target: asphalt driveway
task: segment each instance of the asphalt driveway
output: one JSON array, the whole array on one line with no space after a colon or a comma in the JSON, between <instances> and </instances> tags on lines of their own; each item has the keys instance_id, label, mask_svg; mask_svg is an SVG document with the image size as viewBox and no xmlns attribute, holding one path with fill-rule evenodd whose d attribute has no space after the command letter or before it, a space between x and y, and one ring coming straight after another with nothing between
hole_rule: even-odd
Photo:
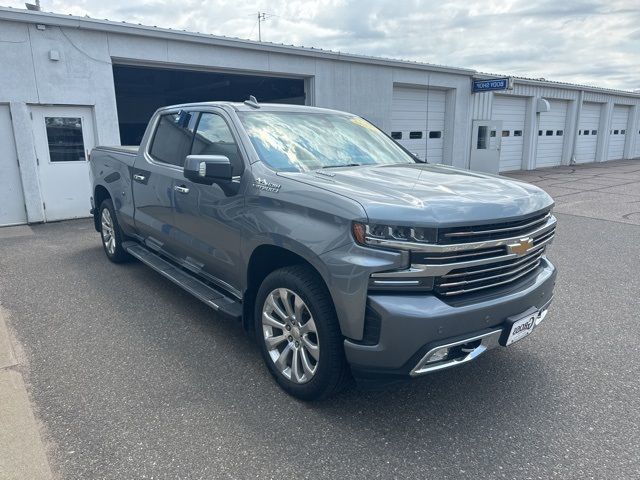
<instances>
[{"instance_id":1,"label":"asphalt driveway","mask_svg":"<svg viewBox=\"0 0 640 480\"><path fill-rule=\"evenodd\" d=\"M555 299L548 317L534 335L509 348L492 351L474 363L432 375L393 389L375 392L352 389L323 403L305 404L286 396L269 377L257 350L238 325L215 317L211 310L139 262L118 266L107 261L90 221L82 220L0 230L0 301L8 313L8 323L24 359L24 372L55 475L64 479L196 478L564 478L640 478L640 327L638 321L640 277L640 160L524 173L515 176L548 189L557 200L558 234L548 255L560 270Z\"/></svg>"}]
</instances>

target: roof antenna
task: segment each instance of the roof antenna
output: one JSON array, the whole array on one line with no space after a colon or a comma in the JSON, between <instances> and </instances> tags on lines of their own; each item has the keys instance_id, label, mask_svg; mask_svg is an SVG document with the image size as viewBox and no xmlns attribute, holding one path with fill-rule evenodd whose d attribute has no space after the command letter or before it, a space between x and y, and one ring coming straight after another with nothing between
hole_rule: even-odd
<instances>
[{"instance_id":1,"label":"roof antenna","mask_svg":"<svg viewBox=\"0 0 640 480\"><path fill-rule=\"evenodd\" d=\"M35 4L27 3L25 3L26 8L29 10L36 11L41 11L40 0L36 0Z\"/></svg>"},{"instance_id":2,"label":"roof antenna","mask_svg":"<svg viewBox=\"0 0 640 480\"><path fill-rule=\"evenodd\" d=\"M260 106L255 96L251 95L249 96L249 100L245 100L244 103L245 104L253 108L260 108Z\"/></svg>"}]
</instances>

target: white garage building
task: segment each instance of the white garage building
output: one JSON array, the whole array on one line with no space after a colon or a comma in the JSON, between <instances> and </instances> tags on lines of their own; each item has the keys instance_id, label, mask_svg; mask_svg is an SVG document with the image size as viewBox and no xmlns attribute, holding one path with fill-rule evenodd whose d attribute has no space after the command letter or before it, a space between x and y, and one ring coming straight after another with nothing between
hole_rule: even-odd
<instances>
[{"instance_id":1,"label":"white garage building","mask_svg":"<svg viewBox=\"0 0 640 480\"><path fill-rule=\"evenodd\" d=\"M492 78L473 70L331 52L322 50L250 41L95 19L0 7L0 209L0 225L42 222L88 215L90 190L87 171L87 152L96 144L137 144L154 109L169 104L210 100L244 100L252 93L260 101L304 104L350 111L369 119L415 154L431 162L487 171L508 171L574 163L595 162L640 156L640 94L530 79L512 78L510 90L472 94L472 79Z\"/></svg>"}]
</instances>

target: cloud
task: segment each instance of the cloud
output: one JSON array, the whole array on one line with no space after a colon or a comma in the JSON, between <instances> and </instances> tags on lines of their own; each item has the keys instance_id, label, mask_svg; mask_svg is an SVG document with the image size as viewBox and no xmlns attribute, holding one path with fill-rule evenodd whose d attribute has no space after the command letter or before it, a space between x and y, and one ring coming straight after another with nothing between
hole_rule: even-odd
<instances>
[{"instance_id":1,"label":"cloud","mask_svg":"<svg viewBox=\"0 0 640 480\"><path fill-rule=\"evenodd\" d=\"M480 2L453 0L442 2L431 0L252 0L151 0L135 2L120 0L103 1L91 0L42 0L43 10L161 26L257 40L257 11L271 14L262 25L263 40L279 43L301 45L352 53L411 60L476 69L480 71L535 77L629 90L640 88L640 10L636 0L484 0ZM8 5L23 8L22 1L11 0Z\"/></svg>"}]
</instances>

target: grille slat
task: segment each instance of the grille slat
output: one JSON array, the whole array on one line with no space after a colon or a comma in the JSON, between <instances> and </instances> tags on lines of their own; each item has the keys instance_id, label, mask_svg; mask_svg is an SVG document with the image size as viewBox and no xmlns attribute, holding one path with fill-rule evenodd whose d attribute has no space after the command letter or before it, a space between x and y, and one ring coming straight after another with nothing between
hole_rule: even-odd
<instances>
[{"instance_id":1,"label":"grille slat","mask_svg":"<svg viewBox=\"0 0 640 480\"><path fill-rule=\"evenodd\" d=\"M443 228L438 231L438 244L450 244L474 242L519 236L524 235L540 227L546 223L551 216L551 212L548 210L539 213L529 218L494 224L487 224L472 226Z\"/></svg>"},{"instance_id":2,"label":"grille slat","mask_svg":"<svg viewBox=\"0 0 640 480\"><path fill-rule=\"evenodd\" d=\"M471 293L509 284L518 280L533 272L540 266L546 247L541 247L521 257L512 258L507 260L499 260L495 262L473 267L458 268L446 274L436 278L434 282L434 291L438 294L444 296L453 296ZM550 238L546 233L543 237Z\"/></svg>"}]
</instances>

